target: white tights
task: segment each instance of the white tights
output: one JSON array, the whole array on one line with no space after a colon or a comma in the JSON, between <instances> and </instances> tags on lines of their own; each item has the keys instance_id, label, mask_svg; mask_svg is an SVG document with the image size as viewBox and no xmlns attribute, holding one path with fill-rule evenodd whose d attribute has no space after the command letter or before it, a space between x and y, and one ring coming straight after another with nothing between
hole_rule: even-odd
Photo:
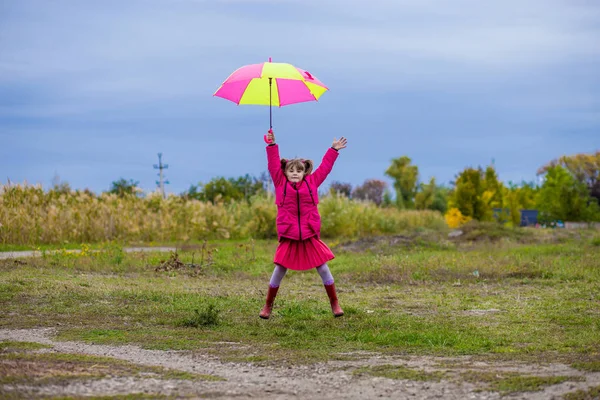
<instances>
[{"instance_id":1,"label":"white tights","mask_svg":"<svg viewBox=\"0 0 600 400\"><path fill-rule=\"evenodd\" d=\"M277 264L275 264L274 270L270 280L270 286L274 288L280 286L282 280L287 272L287 268ZM326 263L316 268L321 278L324 285L330 285L334 283L333 277Z\"/></svg>"}]
</instances>

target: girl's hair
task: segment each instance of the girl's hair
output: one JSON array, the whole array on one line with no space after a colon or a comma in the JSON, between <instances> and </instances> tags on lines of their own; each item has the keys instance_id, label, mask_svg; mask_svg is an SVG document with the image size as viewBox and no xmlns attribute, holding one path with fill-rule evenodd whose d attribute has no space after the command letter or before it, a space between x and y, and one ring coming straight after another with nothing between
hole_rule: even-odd
<instances>
[{"instance_id":1,"label":"girl's hair","mask_svg":"<svg viewBox=\"0 0 600 400\"><path fill-rule=\"evenodd\" d=\"M300 170L305 170L305 175L309 175L313 170L313 164L312 160L308 160L295 158L290 160L286 159L281 159L281 168L284 172L289 167L294 166Z\"/></svg>"}]
</instances>

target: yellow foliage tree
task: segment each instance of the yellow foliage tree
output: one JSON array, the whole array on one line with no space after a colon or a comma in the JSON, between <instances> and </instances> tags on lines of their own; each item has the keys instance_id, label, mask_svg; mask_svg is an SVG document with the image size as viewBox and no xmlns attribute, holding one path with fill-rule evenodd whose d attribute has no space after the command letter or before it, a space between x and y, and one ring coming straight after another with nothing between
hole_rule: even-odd
<instances>
[{"instance_id":1,"label":"yellow foliage tree","mask_svg":"<svg viewBox=\"0 0 600 400\"><path fill-rule=\"evenodd\" d=\"M458 208L454 207L449 209L445 215L445 220L447 224L450 228L457 228L471 220L472 218L468 216L463 215Z\"/></svg>"}]
</instances>

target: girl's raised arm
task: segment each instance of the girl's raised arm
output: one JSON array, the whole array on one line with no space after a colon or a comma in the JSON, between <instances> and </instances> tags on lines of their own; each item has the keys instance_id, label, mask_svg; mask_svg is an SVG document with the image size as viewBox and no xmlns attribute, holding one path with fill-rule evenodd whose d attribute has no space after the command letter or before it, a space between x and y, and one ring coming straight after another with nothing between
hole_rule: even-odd
<instances>
[{"instance_id":1,"label":"girl's raised arm","mask_svg":"<svg viewBox=\"0 0 600 400\"><path fill-rule=\"evenodd\" d=\"M281 164L278 146L275 142L275 137L274 132L270 131L267 135L267 139L270 143L266 149L267 153L268 169L275 186L279 186L285 182L285 178L283 173L281 169Z\"/></svg>"},{"instance_id":2,"label":"girl's raised arm","mask_svg":"<svg viewBox=\"0 0 600 400\"><path fill-rule=\"evenodd\" d=\"M347 147L347 140L345 137L341 137L338 141L335 137L331 147L327 151L324 156L321 163L318 168L314 171L313 175L316 185L319 186L322 184L331 171L336 160L338 156L338 151L342 149Z\"/></svg>"}]
</instances>

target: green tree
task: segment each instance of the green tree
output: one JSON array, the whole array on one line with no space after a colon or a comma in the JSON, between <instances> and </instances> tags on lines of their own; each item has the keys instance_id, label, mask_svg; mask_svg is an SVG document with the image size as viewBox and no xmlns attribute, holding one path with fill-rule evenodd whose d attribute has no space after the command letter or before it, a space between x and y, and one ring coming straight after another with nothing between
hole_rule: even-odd
<instances>
[{"instance_id":1,"label":"green tree","mask_svg":"<svg viewBox=\"0 0 600 400\"><path fill-rule=\"evenodd\" d=\"M588 187L582 182L578 180L564 167L560 165L555 165L547 168L545 174L544 181L539 191L537 201L537 205L540 212L540 220L543 222L550 222L558 220L565 221L589 221L598 220L600 213L597 200L589 195Z\"/></svg>"},{"instance_id":2,"label":"green tree","mask_svg":"<svg viewBox=\"0 0 600 400\"><path fill-rule=\"evenodd\" d=\"M192 199L203 201L204 201L203 193L202 192L201 188L201 184L195 185L192 184L188 190L181 193L180 196L187 200Z\"/></svg>"},{"instance_id":3,"label":"green tree","mask_svg":"<svg viewBox=\"0 0 600 400\"><path fill-rule=\"evenodd\" d=\"M536 199L538 188L534 183L523 182L519 185L509 181L508 185L503 188L503 194L502 198L503 204L502 208L508 210L509 216L508 216L513 226L519 226L521 221L521 210L528 209L532 209L536 207Z\"/></svg>"},{"instance_id":4,"label":"green tree","mask_svg":"<svg viewBox=\"0 0 600 400\"><path fill-rule=\"evenodd\" d=\"M233 200L239 200L243 198L243 193L238 190L231 181L223 177L218 177L211 179L207 184L199 184L199 190L201 193L200 199L204 201L209 201L213 204L220 201L227 203Z\"/></svg>"},{"instance_id":5,"label":"green tree","mask_svg":"<svg viewBox=\"0 0 600 400\"><path fill-rule=\"evenodd\" d=\"M476 169L469 167L462 171L457 177L454 189L451 196L452 207L457 207L464 216L483 221L490 221L494 219L494 208L501 208L503 204L504 185L498 179L496 171L492 166L488 166L485 171L480 167ZM497 217L498 221L503 222L509 215L501 212Z\"/></svg>"},{"instance_id":6,"label":"green tree","mask_svg":"<svg viewBox=\"0 0 600 400\"><path fill-rule=\"evenodd\" d=\"M410 209L414 208L414 199L417 191L418 173L418 167L414 165L411 165L412 160L406 156L401 156L403 157L393 159L391 164L386 171L385 174L394 180L393 186L396 192L396 198L397 206L402 209Z\"/></svg>"},{"instance_id":7,"label":"green tree","mask_svg":"<svg viewBox=\"0 0 600 400\"><path fill-rule=\"evenodd\" d=\"M386 189L383 194L381 206L384 207L392 207L393 203L393 200L391 191L388 189Z\"/></svg>"},{"instance_id":8,"label":"green tree","mask_svg":"<svg viewBox=\"0 0 600 400\"><path fill-rule=\"evenodd\" d=\"M462 171L457 177L451 199L451 206L458 208L462 215L464 216L483 221L487 221L492 220L493 213L489 203L489 192L486 196L484 171L480 168L476 169L469 167Z\"/></svg>"},{"instance_id":9,"label":"green tree","mask_svg":"<svg viewBox=\"0 0 600 400\"><path fill-rule=\"evenodd\" d=\"M245 199L248 201L255 195L265 192L265 185L262 179L253 178L249 174L235 178L215 177L205 184L191 185L187 192L182 193L182 197L204 201L209 201L213 203L221 201L226 203L233 201Z\"/></svg>"},{"instance_id":10,"label":"green tree","mask_svg":"<svg viewBox=\"0 0 600 400\"><path fill-rule=\"evenodd\" d=\"M229 180L232 184L235 190L236 190L241 194L243 198L247 200L256 195L265 191L265 186L262 180L258 178L253 177L248 174L235 178L230 178Z\"/></svg>"},{"instance_id":11,"label":"green tree","mask_svg":"<svg viewBox=\"0 0 600 400\"><path fill-rule=\"evenodd\" d=\"M135 181L131 178L128 182L125 178L120 178L119 180L113 181L109 190L109 193L115 194L120 197L123 197L129 195L140 195L141 191L138 186L140 181Z\"/></svg>"},{"instance_id":12,"label":"green tree","mask_svg":"<svg viewBox=\"0 0 600 400\"><path fill-rule=\"evenodd\" d=\"M558 159L553 160L539 169L538 171L538 175L543 175L552 167L559 165L568 170L577 181L587 186L590 195L600 201L600 149L594 153L590 154L582 153L569 156L563 156Z\"/></svg>"},{"instance_id":13,"label":"green tree","mask_svg":"<svg viewBox=\"0 0 600 400\"><path fill-rule=\"evenodd\" d=\"M444 214L448 208L447 201L448 190L445 188L437 185L434 177L433 176L428 184L422 183L419 185L419 189L415 197L415 208L421 210L428 209L433 210L437 210Z\"/></svg>"},{"instance_id":14,"label":"green tree","mask_svg":"<svg viewBox=\"0 0 600 400\"><path fill-rule=\"evenodd\" d=\"M536 197L539 190L535 183L531 182L523 182L517 188L518 203L522 209L531 209L535 208L536 202Z\"/></svg>"},{"instance_id":15,"label":"green tree","mask_svg":"<svg viewBox=\"0 0 600 400\"><path fill-rule=\"evenodd\" d=\"M488 166L485 171L484 175L483 184L484 189L487 193L486 197L491 208L501 208L503 204L503 190L504 186L498 179L498 177L494 167L492 166Z\"/></svg>"}]
</instances>

